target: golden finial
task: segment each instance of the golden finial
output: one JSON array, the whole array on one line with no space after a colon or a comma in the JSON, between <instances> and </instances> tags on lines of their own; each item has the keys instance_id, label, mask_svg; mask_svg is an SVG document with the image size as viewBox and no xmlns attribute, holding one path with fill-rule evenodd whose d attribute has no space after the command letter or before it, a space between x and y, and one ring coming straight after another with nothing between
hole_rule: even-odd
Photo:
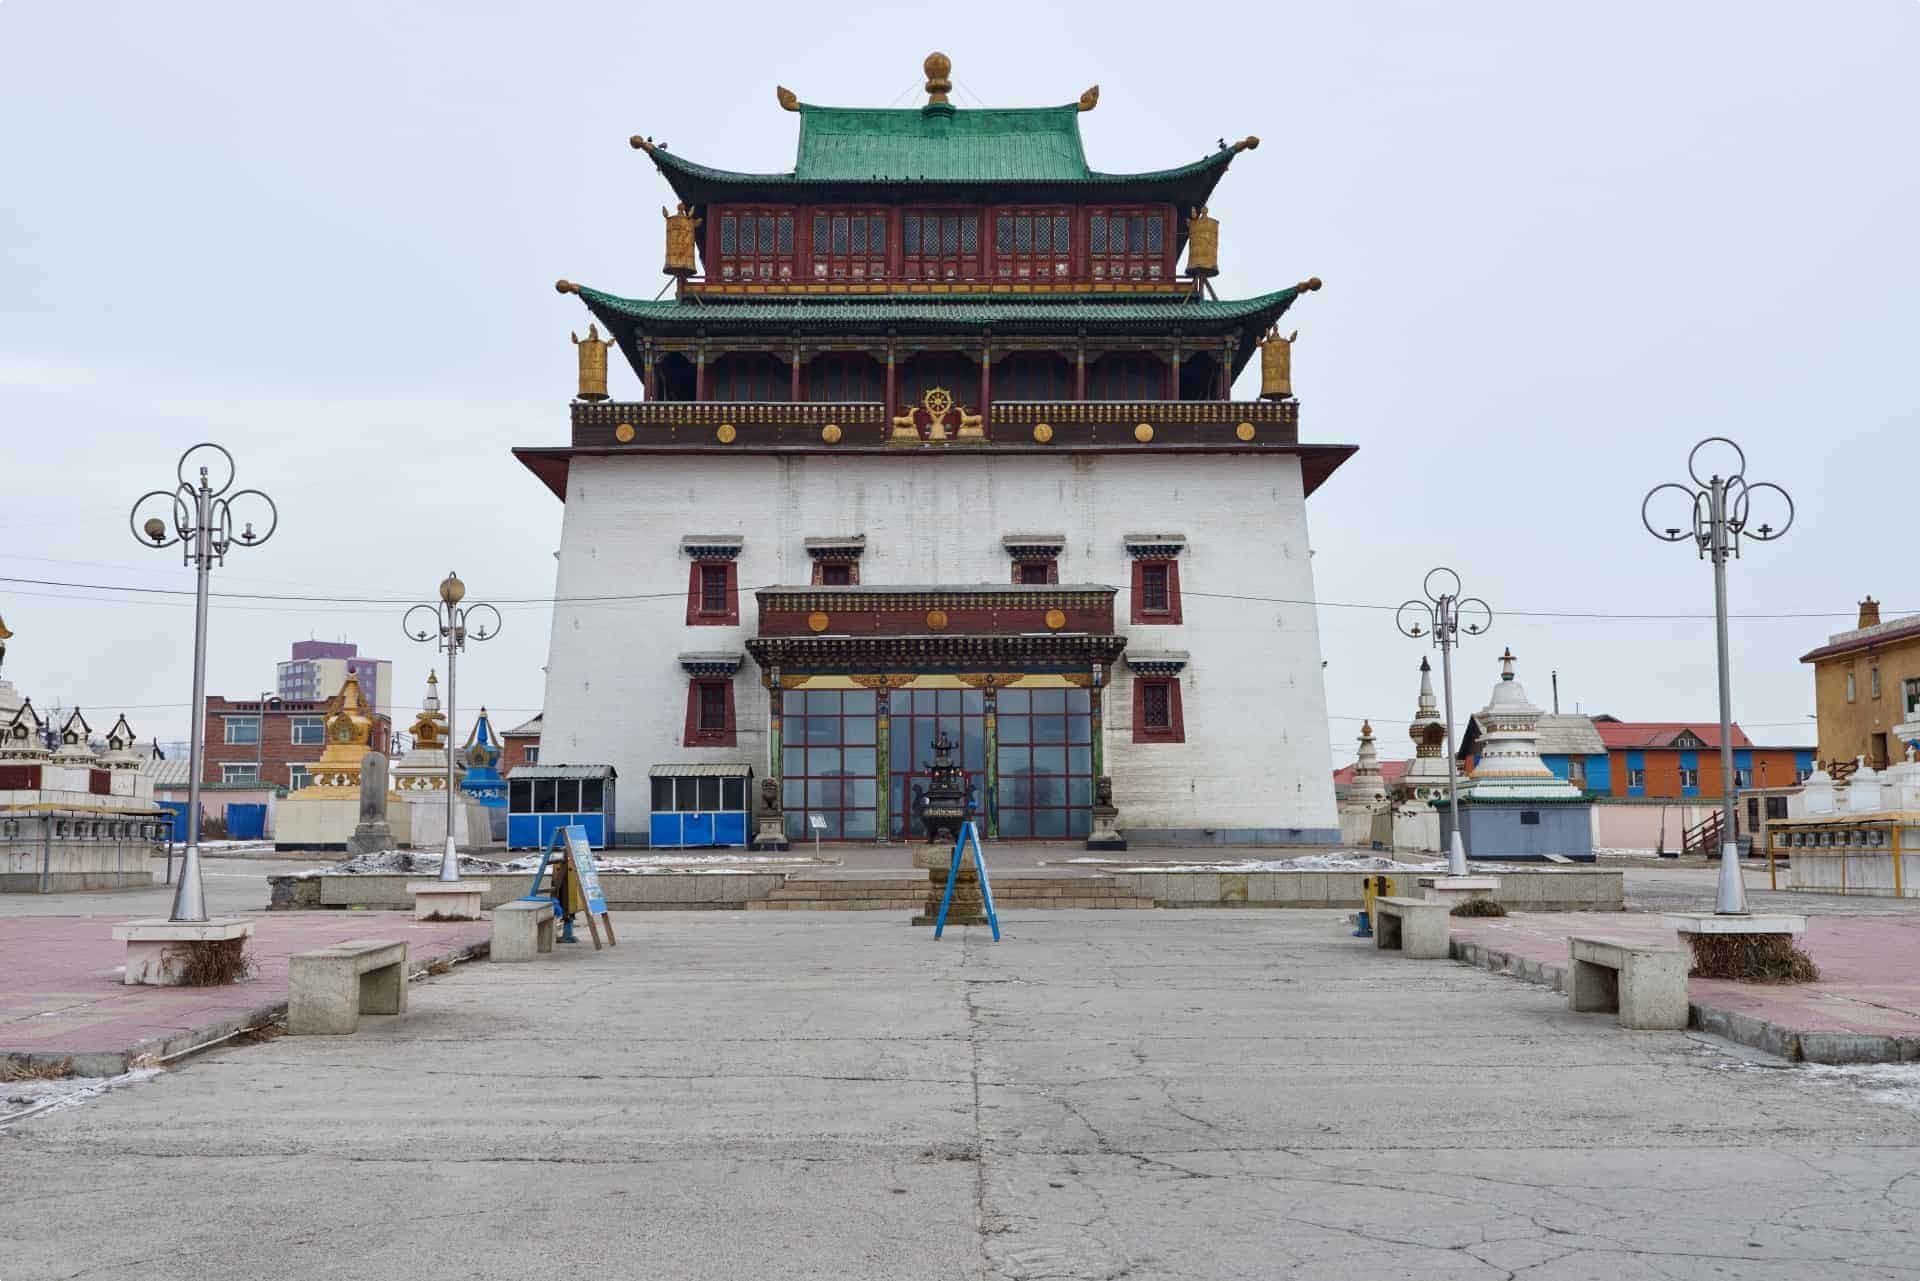
<instances>
[{"instance_id":1,"label":"golden finial","mask_svg":"<svg viewBox=\"0 0 1920 1281\"><path fill-rule=\"evenodd\" d=\"M1249 135L1231 146L1235 153L1245 150L1257 149L1260 144L1260 139L1254 135Z\"/></svg>"},{"instance_id":2,"label":"golden finial","mask_svg":"<svg viewBox=\"0 0 1920 1281\"><path fill-rule=\"evenodd\" d=\"M1322 279L1316 276L1298 283L1294 288L1299 292L1318 291L1323 287Z\"/></svg>"},{"instance_id":3,"label":"golden finial","mask_svg":"<svg viewBox=\"0 0 1920 1281\"><path fill-rule=\"evenodd\" d=\"M1083 113L1093 110L1099 101L1099 86L1095 84L1083 92L1080 96L1077 103L1078 110Z\"/></svg>"},{"instance_id":4,"label":"golden finial","mask_svg":"<svg viewBox=\"0 0 1920 1281\"><path fill-rule=\"evenodd\" d=\"M581 288L574 283L563 278L556 281L555 287L557 292L564 294L579 294Z\"/></svg>"},{"instance_id":5,"label":"golden finial","mask_svg":"<svg viewBox=\"0 0 1920 1281\"><path fill-rule=\"evenodd\" d=\"M776 85L776 94L779 105L786 111L795 112L799 110L800 103L796 94L784 86Z\"/></svg>"},{"instance_id":6,"label":"golden finial","mask_svg":"<svg viewBox=\"0 0 1920 1281\"><path fill-rule=\"evenodd\" d=\"M1361 732L1362 738L1367 738L1372 736L1373 732L1369 720L1363 720Z\"/></svg>"},{"instance_id":7,"label":"golden finial","mask_svg":"<svg viewBox=\"0 0 1920 1281\"><path fill-rule=\"evenodd\" d=\"M651 140L638 133L630 137L630 145L633 149L647 151L650 155L654 150L654 145Z\"/></svg>"},{"instance_id":8,"label":"golden finial","mask_svg":"<svg viewBox=\"0 0 1920 1281\"><path fill-rule=\"evenodd\" d=\"M952 60L943 53L937 51L928 55L923 64L926 80L925 89L929 96L930 103L946 104L952 87L950 77Z\"/></svg>"}]
</instances>

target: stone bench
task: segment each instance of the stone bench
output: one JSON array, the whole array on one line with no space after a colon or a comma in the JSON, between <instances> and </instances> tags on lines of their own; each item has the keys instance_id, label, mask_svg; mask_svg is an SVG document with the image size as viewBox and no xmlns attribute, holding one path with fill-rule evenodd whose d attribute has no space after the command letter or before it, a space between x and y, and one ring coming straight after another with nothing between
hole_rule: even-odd
<instances>
[{"instance_id":1,"label":"stone bench","mask_svg":"<svg viewBox=\"0 0 1920 1281\"><path fill-rule=\"evenodd\" d=\"M1617 1011L1621 1027L1643 1030L1681 1030L1687 1028L1690 1015L1686 981L1691 957L1679 949L1609 938L1569 937L1570 966L1567 981L1569 1007L1573 1012Z\"/></svg>"},{"instance_id":2,"label":"stone bench","mask_svg":"<svg viewBox=\"0 0 1920 1281\"><path fill-rule=\"evenodd\" d=\"M1442 901L1400 897L1375 897L1374 902L1374 936L1377 949L1398 949L1413 959L1446 959L1449 955L1449 903Z\"/></svg>"},{"instance_id":3,"label":"stone bench","mask_svg":"<svg viewBox=\"0 0 1920 1281\"><path fill-rule=\"evenodd\" d=\"M330 1035L355 1033L361 1014L404 1014L407 988L407 943L388 940L355 940L311 952L294 954L290 959L289 978L288 1032L295 1035Z\"/></svg>"},{"instance_id":4,"label":"stone bench","mask_svg":"<svg viewBox=\"0 0 1920 1281\"><path fill-rule=\"evenodd\" d=\"M554 901L547 898L528 898L503 903L493 908L490 957L495 962L522 962L535 960L538 954L554 952L556 919L553 913Z\"/></svg>"}]
</instances>

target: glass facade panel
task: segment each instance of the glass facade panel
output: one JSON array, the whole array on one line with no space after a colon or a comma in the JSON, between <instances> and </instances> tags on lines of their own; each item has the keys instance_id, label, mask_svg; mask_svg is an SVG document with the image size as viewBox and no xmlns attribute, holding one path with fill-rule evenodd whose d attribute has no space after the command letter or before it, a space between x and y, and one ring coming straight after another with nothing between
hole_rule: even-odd
<instances>
[{"instance_id":1,"label":"glass facade panel","mask_svg":"<svg viewBox=\"0 0 1920 1281\"><path fill-rule=\"evenodd\" d=\"M808 839L814 834L809 819L817 814L825 823L822 839L871 839L877 831L877 726L875 697L871 691L812 690L787 692L782 699L787 714L782 733L790 746L783 751L782 805L789 839Z\"/></svg>"},{"instance_id":2,"label":"glass facade panel","mask_svg":"<svg viewBox=\"0 0 1920 1281\"><path fill-rule=\"evenodd\" d=\"M996 807L1001 837L1012 839L1060 839L1089 833L1092 796L1091 699L1087 690L1003 690L998 697L999 783Z\"/></svg>"}]
</instances>

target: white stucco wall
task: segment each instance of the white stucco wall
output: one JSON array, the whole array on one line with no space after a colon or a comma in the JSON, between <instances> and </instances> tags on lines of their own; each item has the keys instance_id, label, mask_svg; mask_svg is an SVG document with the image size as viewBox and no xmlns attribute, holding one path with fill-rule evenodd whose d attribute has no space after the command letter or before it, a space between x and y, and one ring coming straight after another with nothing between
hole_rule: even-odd
<instances>
[{"instance_id":1,"label":"white stucco wall","mask_svg":"<svg viewBox=\"0 0 1920 1281\"><path fill-rule=\"evenodd\" d=\"M667 761L744 761L766 774L766 698L750 656L735 683L740 745L724 749L682 748L686 679L676 659L681 652L744 652L758 615L752 588L811 581L805 538L866 535L861 584L1007 584L1012 576L1002 537L1009 533L1064 533L1059 581L1117 586L1116 623L1132 651L1186 650L1192 657L1181 677L1185 744L1133 744L1131 672L1118 663L1106 696L1106 762L1124 830L1194 833L1337 829L1316 616L1313 606L1222 598L1205 593L1312 601L1313 587L1299 463L1292 457L1237 455L967 456L957 451L936 458L648 456L574 459L570 473L548 669L542 763L613 763L622 777L620 829L643 828L648 766ZM741 627L685 626L688 563L679 543L685 535L740 535ZM1183 534L1181 626L1128 626L1131 565L1122 538L1133 533ZM656 599L569 603L581 597L648 595Z\"/></svg>"}]
</instances>

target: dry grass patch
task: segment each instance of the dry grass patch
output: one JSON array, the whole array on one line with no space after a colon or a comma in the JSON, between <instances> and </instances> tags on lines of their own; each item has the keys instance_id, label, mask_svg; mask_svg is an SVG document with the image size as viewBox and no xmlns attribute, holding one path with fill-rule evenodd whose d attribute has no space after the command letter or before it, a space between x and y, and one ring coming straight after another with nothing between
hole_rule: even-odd
<instances>
[{"instance_id":1,"label":"dry grass patch","mask_svg":"<svg viewBox=\"0 0 1920 1281\"><path fill-rule=\"evenodd\" d=\"M1687 935L1692 953L1691 976L1771 984L1795 984L1817 982L1820 976L1816 963L1786 934L1721 935Z\"/></svg>"},{"instance_id":2,"label":"dry grass patch","mask_svg":"<svg viewBox=\"0 0 1920 1281\"><path fill-rule=\"evenodd\" d=\"M251 977L256 969L246 938L200 941L177 944L168 949L166 963L168 974L177 974L182 986L197 987L229 985Z\"/></svg>"},{"instance_id":3,"label":"dry grass patch","mask_svg":"<svg viewBox=\"0 0 1920 1281\"><path fill-rule=\"evenodd\" d=\"M70 1057L57 1061L41 1061L37 1062L15 1059L0 1061L0 1083L13 1083L62 1079L73 1075L72 1059Z\"/></svg>"},{"instance_id":4,"label":"dry grass patch","mask_svg":"<svg viewBox=\"0 0 1920 1281\"><path fill-rule=\"evenodd\" d=\"M1493 900L1485 898L1473 898L1455 905L1450 912L1450 916L1466 918L1487 918L1504 917L1508 915L1507 910L1500 904Z\"/></svg>"}]
</instances>

